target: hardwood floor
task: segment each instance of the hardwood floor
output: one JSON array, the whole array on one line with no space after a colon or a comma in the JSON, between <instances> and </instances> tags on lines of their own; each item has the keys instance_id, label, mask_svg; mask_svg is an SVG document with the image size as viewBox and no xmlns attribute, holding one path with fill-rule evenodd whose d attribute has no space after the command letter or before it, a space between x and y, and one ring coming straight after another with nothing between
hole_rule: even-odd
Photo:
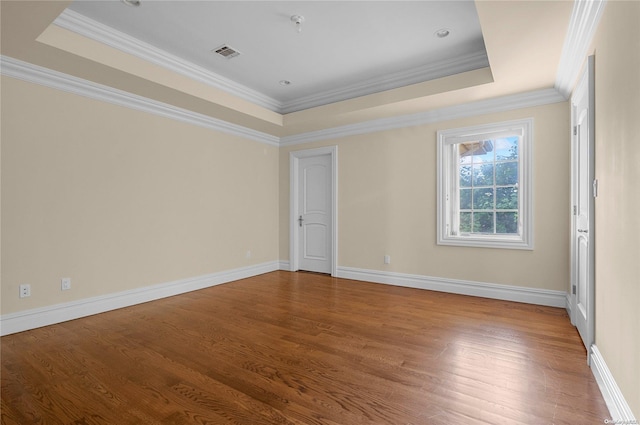
<instances>
[{"instance_id":1,"label":"hardwood floor","mask_svg":"<svg viewBox=\"0 0 640 425\"><path fill-rule=\"evenodd\" d=\"M344 280L308 273L273 272L265 275L107 313L8 336L1 338L1 424L250 424L401 424L601 424L610 416L587 364L585 351L564 310L538 306Z\"/></svg>"}]
</instances>

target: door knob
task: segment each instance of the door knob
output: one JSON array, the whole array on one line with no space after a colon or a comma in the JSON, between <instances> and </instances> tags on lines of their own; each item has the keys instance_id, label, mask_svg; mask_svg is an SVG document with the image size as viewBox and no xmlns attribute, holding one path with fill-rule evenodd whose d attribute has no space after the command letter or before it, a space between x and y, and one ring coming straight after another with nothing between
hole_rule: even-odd
<instances>
[{"instance_id":1,"label":"door knob","mask_svg":"<svg viewBox=\"0 0 640 425\"><path fill-rule=\"evenodd\" d=\"M588 233L588 230L584 229L578 229L578 232L581 233Z\"/></svg>"}]
</instances>

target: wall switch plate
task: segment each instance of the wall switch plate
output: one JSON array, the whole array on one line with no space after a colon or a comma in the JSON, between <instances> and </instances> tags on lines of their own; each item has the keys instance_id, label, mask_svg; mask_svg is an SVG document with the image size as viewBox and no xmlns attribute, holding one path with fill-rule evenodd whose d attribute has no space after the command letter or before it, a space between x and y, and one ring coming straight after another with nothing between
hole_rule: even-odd
<instances>
[{"instance_id":1,"label":"wall switch plate","mask_svg":"<svg viewBox=\"0 0 640 425\"><path fill-rule=\"evenodd\" d=\"M61 290L63 291L72 289L71 288L71 279L69 278L62 278L61 281Z\"/></svg>"},{"instance_id":2,"label":"wall switch plate","mask_svg":"<svg viewBox=\"0 0 640 425\"><path fill-rule=\"evenodd\" d=\"M19 287L19 297L22 298L28 297L31 295L31 291L30 284L21 284Z\"/></svg>"}]
</instances>

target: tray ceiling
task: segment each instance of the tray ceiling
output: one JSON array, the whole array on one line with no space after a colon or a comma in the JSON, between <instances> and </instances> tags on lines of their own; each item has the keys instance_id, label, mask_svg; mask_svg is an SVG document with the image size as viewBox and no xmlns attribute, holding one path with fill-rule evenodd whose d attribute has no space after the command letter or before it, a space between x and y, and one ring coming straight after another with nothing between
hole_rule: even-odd
<instances>
[{"instance_id":1,"label":"tray ceiling","mask_svg":"<svg viewBox=\"0 0 640 425\"><path fill-rule=\"evenodd\" d=\"M489 66L479 19L473 1L246 1L142 1L139 7L131 7L120 1L74 1L56 24L78 31L78 26L64 25L69 20L85 20L84 35L93 38L108 31L116 35L115 39L143 42L184 62L225 81L227 90L282 113L286 113L409 85ZM240 53L229 59L214 52L224 46ZM304 17L300 33L291 18L296 15ZM447 30L448 36L442 38L441 30Z\"/></svg>"}]
</instances>

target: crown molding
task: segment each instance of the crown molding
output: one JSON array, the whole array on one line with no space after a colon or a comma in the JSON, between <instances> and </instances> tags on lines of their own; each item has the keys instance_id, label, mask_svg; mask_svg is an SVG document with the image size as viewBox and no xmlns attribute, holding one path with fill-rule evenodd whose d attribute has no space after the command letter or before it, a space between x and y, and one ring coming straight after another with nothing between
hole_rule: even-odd
<instances>
[{"instance_id":1,"label":"crown molding","mask_svg":"<svg viewBox=\"0 0 640 425\"><path fill-rule=\"evenodd\" d=\"M283 103L282 113L288 113L298 111L349 99L406 86L477 69L488 67L489 63L486 52L475 52L470 54L450 60L436 62L424 66L369 79L342 88L326 91L322 93L304 97Z\"/></svg>"},{"instance_id":2,"label":"crown molding","mask_svg":"<svg viewBox=\"0 0 640 425\"><path fill-rule=\"evenodd\" d=\"M564 43L556 77L555 88L560 93L567 99L570 97L587 55L598 25L606 4L606 0L593 0L585 1L575 0L566 37Z\"/></svg>"},{"instance_id":3,"label":"crown molding","mask_svg":"<svg viewBox=\"0 0 640 425\"><path fill-rule=\"evenodd\" d=\"M6 76L41 85L86 97L154 114L199 126L219 131L224 133L249 139L274 146L279 146L279 137L271 135L218 119L130 93L110 87L92 82L5 56L0 56L0 73Z\"/></svg>"},{"instance_id":4,"label":"crown molding","mask_svg":"<svg viewBox=\"0 0 640 425\"><path fill-rule=\"evenodd\" d=\"M380 119L354 124L283 137L280 142L280 146L288 146L363 134L433 123L479 115L506 111L557 103L567 101L554 87L535 91L505 96L458 105L415 114Z\"/></svg>"},{"instance_id":5,"label":"crown molding","mask_svg":"<svg viewBox=\"0 0 640 425\"><path fill-rule=\"evenodd\" d=\"M290 146L356 135L427 124L473 116L557 103L567 101L562 95L552 88L489 99L413 114L380 119L289 136L282 138L164 103L99 84L5 56L0 56L0 70L3 75L102 101L154 114L274 146Z\"/></svg>"},{"instance_id":6,"label":"crown molding","mask_svg":"<svg viewBox=\"0 0 640 425\"><path fill-rule=\"evenodd\" d=\"M52 23L60 27L114 48L177 73L221 90L275 112L280 112L282 106L280 102L263 94L210 71L133 37L69 9L67 9Z\"/></svg>"},{"instance_id":7,"label":"crown molding","mask_svg":"<svg viewBox=\"0 0 640 425\"><path fill-rule=\"evenodd\" d=\"M424 66L365 80L348 86L284 102L279 101L176 56L72 10L67 9L52 23L60 27L137 57L192 79L224 91L277 113L284 114L401 87L489 66L488 58L486 52L469 54L452 60L441 61Z\"/></svg>"},{"instance_id":8,"label":"crown molding","mask_svg":"<svg viewBox=\"0 0 640 425\"><path fill-rule=\"evenodd\" d=\"M169 53L71 10L67 9L53 22L58 26L163 67L197 81L201 82L278 113L288 113L408 85L470 70L488 66L487 54L473 54L451 61L447 61L360 82L350 86L296 99L288 102L281 102ZM581 69L606 4L606 0L590 0L588 1L575 1L556 76L555 88L565 99L569 98Z\"/></svg>"}]
</instances>

